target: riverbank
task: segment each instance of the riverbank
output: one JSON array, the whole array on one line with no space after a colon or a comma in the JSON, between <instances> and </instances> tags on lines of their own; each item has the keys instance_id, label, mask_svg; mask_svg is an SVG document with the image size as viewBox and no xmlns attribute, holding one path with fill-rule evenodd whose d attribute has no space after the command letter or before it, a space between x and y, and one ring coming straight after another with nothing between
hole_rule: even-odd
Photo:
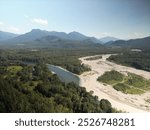
<instances>
[{"instance_id":1,"label":"riverbank","mask_svg":"<svg viewBox=\"0 0 150 130\"><path fill-rule=\"evenodd\" d=\"M134 112L132 113L139 112L137 113L144 112L150 112L150 103L145 101L149 101L150 99L150 92L147 92L143 94L139 95L125 94L119 91L116 91L112 86L101 83L97 81L97 78L103 74L107 71L116 70L124 74L125 74L128 72L134 73L144 77L144 78L149 79L150 79L150 73L145 71L139 70L133 68L120 65L107 61L107 58L112 55L110 54L105 54L107 55L102 55L102 58L94 60L87 60L85 59L90 57L83 57L78 60L80 60L86 65L90 66L91 67L91 71L86 72L80 75L73 74L73 73L69 71L58 66L50 65L48 65L49 69L53 72L57 74L61 81L66 82L66 83L73 82L78 85L86 88L87 91L93 91L95 96L96 94L99 98L100 99L106 99L110 101L113 107L119 110L125 111L128 112Z\"/></svg>"},{"instance_id":2,"label":"riverbank","mask_svg":"<svg viewBox=\"0 0 150 130\"><path fill-rule=\"evenodd\" d=\"M61 67L49 64L47 64L49 70L53 72L54 73L56 73L59 78L62 82L68 83L73 82L77 85L81 85L81 81L78 75L71 72Z\"/></svg>"},{"instance_id":3,"label":"riverbank","mask_svg":"<svg viewBox=\"0 0 150 130\"><path fill-rule=\"evenodd\" d=\"M93 57L91 56L79 58L84 64L89 66L91 67L91 71L90 72L86 72L79 76L82 81L81 87L82 86L86 87L87 91L93 91L95 96L96 94L99 98L100 99L104 98L109 100L114 108L128 112L150 112L150 103L149 103L145 101L150 99L150 92L147 92L143 94L139 95L124 94L124 93L117 91L111 86L110 85L106 85L97 81L97 78L103 74L107 71L116 70L124 74L125 74L128 72L130 72L141 76L147 79L150 79L150 73L142 70L138 70L131 67L128 67L120 65L107 61L107 58L111 56L111 54L105 54L107 55L102 55L102 57L101 59L93 60L85 60L88 58Z\"/></svg>"}]
</instances>

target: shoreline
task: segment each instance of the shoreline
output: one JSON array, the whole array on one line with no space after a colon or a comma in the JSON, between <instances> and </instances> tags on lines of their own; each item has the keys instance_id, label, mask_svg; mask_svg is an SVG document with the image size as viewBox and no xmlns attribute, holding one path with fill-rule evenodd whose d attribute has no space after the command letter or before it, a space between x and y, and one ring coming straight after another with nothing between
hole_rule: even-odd
<instances>
[{"instance_id":1,"label":"shoreline","mask_svg":"<svg viewBox=\"0 0 150 130\"><path fill-rule=\"evenodd\" d=\"M101 75L107 71L112 71L110 70L114 69L123 73L130 72L140 75L145 78L148 79L150 79L150 73L142 70L138 70L131 67L128 67L116 64L112 62L110 62L106 60L112 54L104 54L103 56L102 54L102 59L88 61L84 59L88 58L93 57L95 56L82 57L78 59L84 64L87 65L91 67L91 71L87 72L85 72L79 76L84 81L81 86L84 86L87 90L88 91L93 91L95 95L99 97L99 99L103 99L101 98L107 99L111 102L112 106L117 109L120 110L128 112L137 113L135 112L141 113L146 112L150 112L150 104L146 104L144 100L147 98L150 98L150 92L147 92L143 94L139 95L124 94L124 93L117 91L110 86L112 85L104 85L104 84L97 81L97 78Z\"/></svg>"},{"instance_id":2,"label":"shoreline","mask_svg":"<svg viewBox=\"0 0 150 130\"><path fill-rule=\"evenodd\" d=\"M110 71L113 69L114 69L121 72L122 73L130 72L141 75L146 78L149 79L150 79L150 73L142 70L138 70L131 67L128 67L116 64L112 62L107 61L106 59L113 54L103 54L102 57L102 59L92 60L86 60L84 59L91 57L95 57L93 56L82 57L78 59L84 64L87 65L91 67L91 71L84 72L83 74L79 75L73 73L59 66L56 66L48 64L46 65L52 66L52 69L49 68L50 71L52 71L57 74L60 79L64 82L68 83L69 82L73 82L82 87L85 87L88 92L93 91L94 93L92 94L98 96L99 99L106 99L111 103L113 108L115 108L124 112L139 113L150 112L150 103L148 104L144 103L146 98L150 99L150 92L147 92L143 94L139 95L137 95L125 94L119 91L116 91L111 85L107 85L103 83L98 82L97 79L100 75L104 74L106 71Z\"/></svg>"}]
</instances>

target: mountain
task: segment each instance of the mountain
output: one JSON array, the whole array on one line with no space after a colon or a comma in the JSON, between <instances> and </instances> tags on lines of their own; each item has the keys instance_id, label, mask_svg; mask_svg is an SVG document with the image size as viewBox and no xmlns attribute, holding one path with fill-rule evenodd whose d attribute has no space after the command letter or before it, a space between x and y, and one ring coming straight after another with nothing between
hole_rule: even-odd
<instances>
[{"instance_id":1,"label":"mountain","mask_svg":"<svg viewBox=\"0 0 150 130\"><path fill-rule=\"evenodd\" d=\"M68 34L68 39L73 40L84 40L88 38L88 37L82 34L75 31L71 32Z\"/></svg>"},{"instance_id":2,"label":"mountain","mask_svg":"<svg viewBox=\"0 0 150 130\"><path fill-rule=\"evenodd\" d=\"M17 34L6 32L0 31L0 41L4 41L18 36Z\"/></svg>"},{"instance_id":3,"label":"mountain","mask_svg":"<svg viewBox=\"0 0 150 130\"><path fill-rule=\"evenodd\" d=\"M115 41L109 44L109 46L117 46L122 47L133 48L145 50L150 50L150 36L148 37L137 39L125 40L121 40Z\"/></svg>"},{"instance_id":4,"label":"mountain","mask_svg":"<svg viewBox=\"0 0 150 130\"><path fill-rule=\"evenodd\" d=\"M93 37L88 37L84 35L77 32L72 32L68 34L63 32L61 32L51 31L51 32L43 30L38 29L34 29L29 32L18 36L14 38L4 41L6 42L1 42L1 47L6 48L11 48L9 47L16 48L66 48L75 49L73 48L79 49L83 48L84 49L88 48L88 49L92 47L93 48L99 48L105 47L98 43L100 41Z\"/></svg>"},{"instance_id":5,"label":"mountain","mask_svg":"<svg viewBox=\"0 0 150 130\"><path fill-rule=\"evenodd\" d=\"M34 29L29 32L21 35L20 35L17 37L11 39L6 42L9 43L16 43L29 42L33 41L37 39L39 39L43 37L50 36L54 36L58 37L62 39L73 40L78 41L82 41L86 40L96 43L102 43L99 40L94 37L89 37L82 34L78 32L76 32L74 31L67 34L68 33L63 32L49 31L37 29Z\"/></svg>"},{"instance_id":6,"label":"mountain","mask_svg":"<svg viewBox=\"0 0 150 130\"><path fill-rule=\"evenodd\" d=\"M73 40L63 39L59 37L55 36L44 36L46 37L39 38L35 40L27 42L12 43L4 44L0 45L0 48L18 48L22 49L29 48L27 49L32 48L43 48L60 49L87 49L96 48L94 49L101 48L106 48L103 45L91 42L86 41L82 40L84 41Z\"/></svg>"},{"instance_id":7,"label":"mountain","mask_svg":"<svg viewBox=\"0 0 150 130\"><path fill-rule=\"evenodd\" d=\"M116 41L120 39L117 38L108 36L106 37L100 38L99 40L103 42L104 43L106 43L112 41Z\"/></svg>"},{"instance_id":8,"label":"mountain","mask_svg":"<svg viewBox=\"0 0 150 130\"><path fill-rule=\"evenodd\" d=\"M49 35L49 32L44 30L36 29L31 30L30 32L20 35L19 36L14 38L8 41L15 42L15 43L18 42L16 43L21 42L27 42L32 41L45 36Z\"/></svg>"},{"instance_id":9,"label":"mountain","mask_svg":"<svg viewBox=\"0 0 150 130\"><path fill-rule=\"evenodd\" d=\"M82 41L76 40L63 39L59 37L55 36L47 36L37 39L31 43L30 44L28 47L32 46L35 47L45 47L49 48L47 47L54 48L75 48L77 49L78 47L78 49L85 48L83 49L87 48L96 47L94 48L100 47L104 47L100 44L99 44L89 41L91 42L89 42L85 40Z\"/></svg>"},{"instance_id":10,"label":"mountain","mask_svg":"<svg viewBox=\"0 0 150 130\"><path fill-rule=\"evenodd\" d=\"M89 42L90 42L102 44L104 42L102 42L96 38L94 37L89 37L84 40L82 41Z\"/></svg>"}]
</instances>

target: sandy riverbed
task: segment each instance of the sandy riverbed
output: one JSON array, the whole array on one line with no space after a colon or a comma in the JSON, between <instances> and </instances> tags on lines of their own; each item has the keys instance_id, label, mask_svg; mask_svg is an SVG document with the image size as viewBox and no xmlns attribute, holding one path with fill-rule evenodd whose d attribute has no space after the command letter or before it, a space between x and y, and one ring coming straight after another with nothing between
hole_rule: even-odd
<instances>
[{"instance_id":1,"label":"sandy riverbed","mask_svg":"<svg viewBox=\"0 0 150 130\"><path fill-rule=\"evenodd\" d=\"M79 76L81 79L81 84L79 85L86 87L87 91L91 91L91 89L94 93L95 96L96 94L99 98L100 99L104 98L109 100L114 108L128 112L150 112L150 103L149 103L144 100L150 99L150 92L147 92L143 94L139 95L124 94L124 93L117 91L111 86L109 85L104 85L103 83L99 83L97 80L98 77L103 74L107 71L109 71L113 69L125 74L128 72L134 73L138 75L142 76L147 79L150 79L150 73L142 70L135 69L131 67L128 67L120 65L107 61L107 58L112 55L110 54L104 54L106 55L102 55L102 59L94 60L84 60L92 56L79 58L82 62L83 63L91 67L91 71L90 72L86 72Z\"/></svg>"}]
</instances>

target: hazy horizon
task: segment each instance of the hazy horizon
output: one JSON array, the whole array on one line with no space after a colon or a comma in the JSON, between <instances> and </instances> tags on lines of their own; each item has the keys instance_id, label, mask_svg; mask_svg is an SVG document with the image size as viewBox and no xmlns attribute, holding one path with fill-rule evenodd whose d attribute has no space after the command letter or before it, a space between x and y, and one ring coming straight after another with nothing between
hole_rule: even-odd
<instances>
[{"instance_id":1,"label":"hazy horizon","mask_svg":"<svg viewBox=\"0 0 150 130\"><path fill-rule=\"evenodd\" d=\"M93 0L75 0L77 1L69 0L42 0L44 1L30 0L0 0L0 16L1 14L0 23L0 30L3 31L21 34L31 31L33 29L38 29L50 31L66 32L67 33L74 31L76 31L88 36L93 36L99 38L107 36L110 36L122 39L131 39L145 37L150 36L150 6L150 1L148 0Z\"/></svg>"}]
</instances>

